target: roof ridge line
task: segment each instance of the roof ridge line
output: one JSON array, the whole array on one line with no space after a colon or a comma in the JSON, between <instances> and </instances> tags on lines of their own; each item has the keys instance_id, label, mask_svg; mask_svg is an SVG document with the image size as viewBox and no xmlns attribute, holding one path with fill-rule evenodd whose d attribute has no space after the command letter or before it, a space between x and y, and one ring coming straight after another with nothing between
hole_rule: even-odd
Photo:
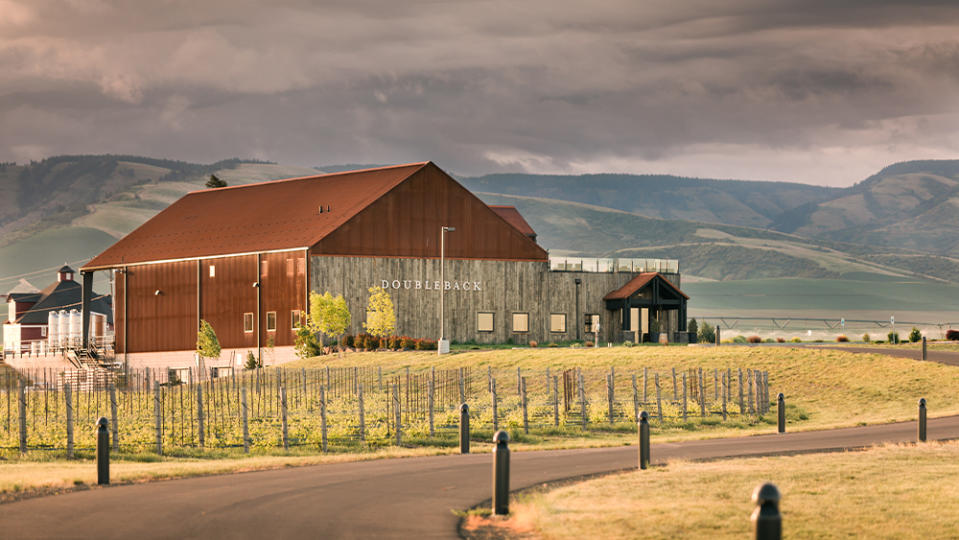
<instances>
[{"instance_id":1,"label":"roof ridge line","mask_svg":"<svg viewBox=\"0 0 959 540\"><path fill-rule=\"evenodd\" d=\"M397 168L416 166L416 165L423 166L431 162L429 161L415 162L362 169L343 171L296 177L266 180L259 182L214 188L208 188L191 191L186 194L189 195L208 192L251 187L272 183L314 179L336 176L341 175L392 169Z\"/></svg>"}]
</instances>

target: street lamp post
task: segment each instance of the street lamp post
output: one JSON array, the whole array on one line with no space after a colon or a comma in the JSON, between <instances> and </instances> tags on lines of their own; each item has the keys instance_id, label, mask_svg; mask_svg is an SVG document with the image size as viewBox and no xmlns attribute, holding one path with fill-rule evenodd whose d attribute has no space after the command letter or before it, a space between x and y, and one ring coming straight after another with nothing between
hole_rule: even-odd
<instances>
[{"instance_id":1,"label":"street lamp post","mask_svg":"<svg viewBox=\"0 0 959 540\"><path fill-rule=\"evenodd\" d=\"M440 292L440 337L437 346L438 354L445 354L449 352L449 342L445 337L445 234L448 232L454 232L456 227L441 226L441 269Z\"/></svg>"}]
</instances>

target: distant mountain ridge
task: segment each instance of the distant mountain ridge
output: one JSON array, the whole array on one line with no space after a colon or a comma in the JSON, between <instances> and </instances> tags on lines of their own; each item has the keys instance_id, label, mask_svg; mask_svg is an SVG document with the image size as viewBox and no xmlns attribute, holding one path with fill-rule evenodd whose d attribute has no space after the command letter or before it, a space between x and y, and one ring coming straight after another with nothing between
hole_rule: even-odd
<instances>
[{"instance_id":1,"label":"distant mountain ridge","mask_svg":"<svg viewBox=\"0 0 959 540\"><path fill-rule=\"evenodd\" d=\"M658 218L754 227L799 235L805 237L857 245L866 251L874 247L954 257L959 256L959 160L921 160L893 164L849 188L832 188L789 183L688 178L663 175L632 175L618 174L569 176L514 174L499 174L461 179L471 190L510 195L557 199L597 205Z\"/></svg>"},{"instance_id":2,"label":"distant mountain ridge","mask_svg":"<svg viewBox=\"0 0 959 540\"><path fill-rule=\"evenodd\" d=\"M843 189L794 183L694 178L668 175L592 174L574 175L501 174L460 178L467 188L475 191L575 201L666 219L680 219L702 222L767 228L783 213L801 206L829 200L843 191Z\"/></svg>"},{"instance_id":3,"label":"distant mountain ridge","mask_svg":"<svg viewBox=\"0 0 959 540\"><path fill-rule=\"evenodd\" d=\"M487 203L516 205L539 235L539 243L559 255L680 258L684 274L719 280L793 277L846 279L850 276L878 276L882 279L959 280L959 160L949 161L917 161L893 164L849 188L833 188L790 183L692 178L666 175L597 174L574 176L517 174L498 174L458 179ZM59 156L27 164L0 163L0 290L42 268L58 267L66 260L79 265L189 191L200 189L211 173L233 185L376 165L336 165L308 168L251 160L230 159L207 165L135 156L101 155L97 156Z\"/></svg>"}]
</instances>

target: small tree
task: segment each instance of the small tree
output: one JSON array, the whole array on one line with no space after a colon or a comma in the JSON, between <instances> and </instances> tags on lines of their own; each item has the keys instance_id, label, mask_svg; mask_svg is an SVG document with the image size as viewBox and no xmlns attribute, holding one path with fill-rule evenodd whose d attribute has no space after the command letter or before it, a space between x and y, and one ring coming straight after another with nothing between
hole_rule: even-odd
<instances>
[{"instance_id":1,"label":"small tree","mask_svg":"<svg viewBox=\"0 0 959 540\"><path fill-rule=\"evenodd\" d=\"M715 343L715 329L710 325L706 322L704 322L699 330L699 341L703 343Z\"/></svg>"},{"instance_id":2,"label":"small tree","mask_svg":"<svg viewBox=\"0 0 959 540\"><path fill-rule=\"evenodd\" d=\"M250 370L257 369L262 367L262 362L254 355L252 351L248 351L247 358L245 364L245 369Z\"/></svg>"},{"instance_id":3,"label":"small tree","mask_svg":"<svg viewBox=\"0 0 959 540\"><path fill-rule=\"evenodd\" d=\"M208 180L206 181L205 186L208 188L216 188L227 187L228 184L224 181L218 178L215 174L211 174Z\"/></svg>"},{"instance_id":4,"label":"small tree","mask_svg":"<svg viewBox=\"0 0 959 540\"><path fill-rule=\"evenodd\" d=\"M310 296L310 322L313 327L324 335L333 339L336 344L338 337L345 333L351 324L351 314L344 298L340 295L333 297L328 291L321 295L311 291Z\"/></svg>"},{"instance_id":5,"label":"small tree","mask_svg":"<svg viewBox=\"0 0 959 540\"><path fill-rule=\"evenodd\" d=\"M396 317L392 300L388 293L382 287L374 286L369 289L370 296L367 310L368 312L368 321L364 322L363 326L366 331L373 336L382 337L389 336L395 332Z\"/></svg>"},{"instance_id":6,"label":"small tree","mask_svg":"<svg viewBox=\"0 0 959 540\"><path fill-rule=\"evenodd\" d=\"M689 320L687 327L687 332L694 336L698 336L698 324L695 318Z\"/></svg>"},{"instance_id":7,"label":"small tree","mask_svg":"<svg viewBox=\"0 0 959 540\"><path fill-rule=\"evenodd\" d=\"M919 329L915 327L913 327L908 337L910 342L915 343L922 339L922 335Z\"/></svg>"},{"instance_id":8,"label":"small tree","mask_svg":"<svg viewBox=\"0 0 959 540\"><path fill-rule=\"evenodd\" d=\"M296 330L296 334L294 348L296 355L300 358L311 358L323 354L323 350L321 345L317 339L315 330L312 324L308 323Z\"/></svg>"},{"instance_id":9,"label":"small tree","mask_svg":"<svg viewBox=\"0 0 959 540\"><path fill-rule=\"evenodd\" d=\"M898 332L892 332L892 331L887 334L888 343L893 344L898 344L899 342L899 337Z\"/></svg>"},{"instance_id":10,"label":"small tree","mask_svg":"<svg viewBox=\"0 0 959 540\"><path fill-rule=\"evenodd\" d=\"M201 327L197 334L197 340L196 351L199 356L206 358L219 358L221 353L221 347L214 329L207 321L201 319Z\"/></svg>"}]
</instances>

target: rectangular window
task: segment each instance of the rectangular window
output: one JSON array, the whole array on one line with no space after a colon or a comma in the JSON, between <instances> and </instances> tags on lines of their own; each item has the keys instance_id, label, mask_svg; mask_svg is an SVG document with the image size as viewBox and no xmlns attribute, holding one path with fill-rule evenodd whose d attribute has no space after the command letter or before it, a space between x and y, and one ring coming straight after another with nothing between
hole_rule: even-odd
<instances>
[{"instance_id":1,"label":"rectangular window","mask_svg":"<svg viewBox=\"0 0 959 540\"><path fill-rule=\"evenodd\" d=\"M286 259L286 271L287 277L292 278L294 275L294 259L290 258Z\"/></svg>"},{"instance_id":2,"label":"rectangular window","mask_svg":"<svg viewBox=\"0 0 959 540\"><path fill-rule=\"evenodd\" d=\"M584 332L591 333L595 331L599 326L600 318L598 314L585 314L584 327Z\"/></svg>"},{"instance_id":3,"label":"rectangular window","mask_svg":"<svg viewBox=\"0 0 959 540\"><path fill-rule=\"evenodd\" d=\"M41 326L41 335L42 337L46 337L47 335L47 326L43 326L42 328Z\"/></svg>"},{"instance_id":4,"label":"rectangular window","mask_svg":"<svg viewBox=\"0 0 959 540\"><path fill-rule=\"evenodd\" d=\"M264 260L262 260L260 264L261 267L260 270L261 277L268 277L269 271L268 273L269 267L268 261Z\"/></svg>"},{"instance_id":5,"label":"rectangular window","mask_svg":"<svg viewBox=\"0 0 959 540\"><path fill-rule=\"evenodd\" d=\"M301 324L301 312L298 310L292 310L291 313L291 327L294 331L300 328Z\"/></svg>"},{"instance_id":6,"label":"rectangular window","mask_svg":"<svg viewBox=\"0 0 959 540\"><path fill-rule=\"evenodd\" d=\"M494 332L494 314L491 312L478 312L477 315L477 332Z\"/></svg>"},{"instance_id":7,"label":"rectangular window","mask_svg":"<svg viewBox=\"0 0 959 540\"><path fill-rule=\"evenodd\" d=\"M513 313L512 318L512 331L515 333L527 333L529 330L529 313Z\"/></svg>"},{"instance_id":8,"label":"rectangular window","mask_svg":"<svg viewBox=\"0 0 959 540\"><path fill-rule=\"evenodd\" d=\"M252 333L254 330L254 313L244 313L244 333Z\"/></svg>"},{"instance_id":9,"label":"rectangular window","mask_svg":"<svg viewBox=\"0 0 959 540\"><path fill-rule=\"evenodd\" d=\"M266 313L266 331L276 331L276 323L277 325L276 313L275 311L271 311Z\"/></svg>"},{"instance_id":10,"label":"rectangular window","mask_svg":"<svg viewBox=\"0 0 959 540\"><path fill-rule=\"evenodd\" d=\"M303 275L305 274L306 260L305 258L300 258L296 260L296 269L297 275Z\"/></svg>"},{"instance_id":11,"label":"rectangular window","mask_svg":"<svg viewBox=\"0 0 959 540\"><path fill-rule=\"evenodd\" d=\"M209 277L213 278L214 276L215 278L215 265L211 264L210 266L209 264Z\"/></svg>"},{"instance_id":12,"label":"rectangular window","mask_svg":"<svg viewBox=\"0 0 959 540\"><path fill-rule=\"evenodd\" d=\"M552 313L550 316L550 332L559 333L566 333L566 313Z\"/></svg>"}]
</instances>

